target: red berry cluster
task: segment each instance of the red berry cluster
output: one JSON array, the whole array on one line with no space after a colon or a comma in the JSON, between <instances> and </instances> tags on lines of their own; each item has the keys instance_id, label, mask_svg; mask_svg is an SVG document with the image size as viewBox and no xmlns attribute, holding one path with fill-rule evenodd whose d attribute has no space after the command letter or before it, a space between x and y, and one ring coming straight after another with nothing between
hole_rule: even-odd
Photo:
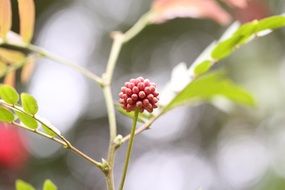
<instances>
[{"instance_id":1,"label":"red berry cluster","mask_svg":"<svg viewBox=\"0 0 285 190\"><path fill-rule=\"evenodd\" d=\"M133 111L137 109L141 112L145 110L149 111L147 112L152 112L154 108L157 108L157 103L159 99L158 97L159 93L156 91L156 87L155 83L150 82L148 79L144 79L143 77L139 77L135 79L132 79L124 84L126 85L122 87L118 97L120 97L119 101L122 107L128 112Z\"/></svg>"}]
</instances>

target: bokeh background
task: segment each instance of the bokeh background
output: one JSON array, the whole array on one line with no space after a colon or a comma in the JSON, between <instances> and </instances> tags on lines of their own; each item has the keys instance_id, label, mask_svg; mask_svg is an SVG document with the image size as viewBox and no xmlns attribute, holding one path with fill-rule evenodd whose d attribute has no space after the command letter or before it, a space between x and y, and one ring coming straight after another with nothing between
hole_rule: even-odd
<instances>
[{"instance_id":1,"label":"bokeh background","mask_svg":"<svg viewBox=\"0 0 285 190\"><path fill-rule=\"evenodd\" d=\"M278 190L285 189L285 57L284 53L285 43L285 30L281 29L268 36L252 42L239 50L219 64L218 68L223 68L234 81L252 92L258 103L255 108L225 105L220 103L180 107L168 113L155 122L152 128L136 138L134 152L130 167L125 190L196 190L200 187L204 190ZM110 32L116 30L124 31L131 27L142 14L148 11L152 2L151 0L126 0L122 1L110 0L50 0L48 1L36 1L37 11L36 33L34 39L34 43L83 66L98 74L104 71L112 42ZM46 60L39 60L29 83L25 85L17 84L19 91L27 91L36 97L40 106L40 114L46 117L56 126L78 147L98 160L105 156L108 143L108 127L106 111L102 94L97 85L70 69L59 64ZM132 77L141 75L157 82L160 90L169 81L172 69L180 62L184 62L189 66L208 44L220 37L227 27L206 19L176 19L160 25L151 25L123 47L115 72L113 90L114 96L118 93L123 82ZM55 182L61 190L106 190L104 179L98 170L85 161L68 152L55 143L24 131L0 126L0 190L14 190L14 181L19 178L27 181L40 189L43 181L48 178ZM231 9L233 15L242 21L285 12L285 2L281 0L256 0L254 5L243 11ZM118 128L120 134L128 134L131 120L117 113ZM126 146L119 150L116 162L115 175L117 184L121 171ZM18 23L16 16L13 23ZM14 31L19 30L15 24Z\"/></svg>"}]
</instances>

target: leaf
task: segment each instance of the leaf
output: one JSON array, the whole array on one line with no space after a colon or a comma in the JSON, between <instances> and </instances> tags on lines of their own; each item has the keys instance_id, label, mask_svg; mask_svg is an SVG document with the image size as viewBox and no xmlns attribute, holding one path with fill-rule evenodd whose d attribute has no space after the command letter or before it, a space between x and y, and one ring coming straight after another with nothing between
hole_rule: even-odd
<instances>
[{"instance_id":1,"label":"leaf","mask_svg":"<svg viewBox=\"0 0 285 190\"><path fill-rule=\"evenodd\" d=\"M21 82L24 83L28 82L28 81L30 78L34 69L35 65L35 57L33 56L29 56L26 61L27 61L25 65L24 65L22 70L21 73Z\"/></svg>"},{"instance_id":2,"label":"leaf","mask_svg":"<svg viewBox=\"0 0 285 190\"><path fill-rule=\"evenodd\" d=\"M47 179L47 181L46 179L43 185L43 190L57 190L57 187L56 186L51 180Z\"/></svg>"},{"instance_id":3,"label":"leaf","mask_svg":"<svg viewBox=\"0 0 285 190\"><path fill-rule=\"evenodd\" d=\"M7 70L7 66L4 62L0 61L0 77L2 77L6 74Z\"/></svg>"},{"instance_id":4,"label":"leaf","mask_svg":"<svg viewBox=\"0 0 285 190\"><path fill-rule=\"evenodd\" d=\"M52 130L51 129L51 128L45 125L42 125L42 127L45 133L52 137L56 137L58 135Z\"/></svg>"},{"instance_id":5,"label":"leaf","mask_svg":"<svg viewBox=\"0 0 285 190\"><path fill-rule=\"evenodd\" d=\"M2 99L6 102L10 104L15 104L17 103L19 99L19 95L16 90L12 87L8 85L1 85L0 88L0 95L1 99Z\"/></svg>"},{"instance_id":6,"label":"leaf","mask_svg":"<svg viewBox=\"0 0 285 190\"><path fill-rule=\"evenodd\" d=\"M38 111L38 106L37 102L35 98L29 94L25 93L22 93L21 96L22 108L23 106L24 111L32 115L35 115Z\"/></svg>"},{"instance_id":7,"label":"leaf","mask_svg":"<svg viewBox=\"0 0 285 190\"><path fill-rule=\"evenodd\" d=\"M270 29L270 30L272 29L276 29L282 27L284 27L285 25L285 16L283 15L279 16L274 16L270 17L260 20L257 27L257 31L267 30Z\"/></svg>"},{"instance_id":8,"label":"leaf","mask_svg":"<svg viewBox=\"0 0 285 190\"><path fill-rule=\"evenodd\" d=\"M13 113L5 108L1 107L0 108L0 121L3 122L9 122L9 123L13 121L14 121L14 117Z\"/></svg>"},{"instance_id":9,"label":"leaf","mask_svg":"<svg viewBox=\"0 0 285 190\"><path fill-rule=\"evenodd\" d=\"M18 5L20 20L20 35L22 36L23 40L23 41L28 43L31 41L33 34L34 30L35 16L35 9L34 0L18 0Z\"/></svg>"},{"instance_id":10,"label":"leaf","mask_svg":"<svg viewBox=\"0 0 285 190\"><path fill-rule=\"evenodd\" d=\"M43 126L41 126L44 132L49 135L53 137L61 135L61 132L53 125L48 120L37 115L38 116L35 116L37 120L41 121L42 125Z\"/></svg>"},{"instance_id":11,"label":"leaf","mask_svg":"<svg viewBox=\"0 0 285 190\"><path fill-rule=\"evenodd\" d=\"M10 1L11 0L0 0L0 38L5 38L8 32L10 31L12 23L11 3Z\"/></svg>"},{"instance_id":12,"label":"leaf","mask_svg":"<svg viewBox=\"0 0 285 190\"><path fill-rule=\"evenodd\" d=\"M238 47L242 44L243 44L249 41L253 36L266 31L279 28L285 26L285 16L281 15L282 16L274 16L270 17L257 21L257 20L244 24L237 29L230 37L223 41L219 42L213 50L211 56L217 61L224 58L229 55Z\"/></svg>"},{"instance_id":13,"label":"leaf","mask_svg":"<svg viewBox=\"0 0 285 190\"><path fill-rule=\"evenodd\" d=\"M33 186L22 180L17 180L16 183L16 190L35 190L35 188Z\"/></svg>"},{"instance_id":14,"label":"leaf","mask_svg":"<svg viewBox=\"0 0 285 190\"><path fill-rule=\"evenodd\" d=\"M17 111L16 110L16 114L21 122L26 126L29 128L33 129L37 129L38 128L38 124L37 120L33 118L33 117L21 112Z\"/></svg>"},{"instance_id":15,"label":"leaf","mask_svg":"<svg viewBox=\"0 0 285 190\"><path fill-rule=\"evenodd\" d=\"M222 0L226 3L230 6L231 6L239 8L245 8L246 7L248 2L247 1L249 0Z\"/></svg>"},{"instance_id":16,"label":"leaf","mask_svg":"<svg viewBox=\"0 0 285 190\"><path fill-rule=\"evenodd\" d=\"M22 53L18 51L14 50L7 49L3 48L0 48L0 56L1 60L9 64L14 64L18 65L22 64L26 61L26 57L25 54Z\"/></svg>"},{"instance_id":17,"label":"leaf","mask_svg":"<svg viewBox=\"0 0 285 190\"><path fill-rule=\"evenodd\" d=\"M195 80L189 84L180 92L177 95L165 108L165 110L169 110L177 106L183 105L183 104L191 102L200 101L210 100L217 96L222 96L236 103L251 106L255 105L255 101L249 92L233 83L225 78L221 72L215 72L203 76Z\"/></svg>"},{"instance_id":18,"label":"leaf","mask_svg":"<svg viewBox=\"0 0 285 190\"><path fill-rule=\"evenodd\" d=\"M216 47L213 50L211 56L212 54L212 58L213 58L217 61L224 58L229 55L233 52L235 47L242 39L242 37L238 35L236 35L222 42L218 43Z\"/></svg>"},{"instance_id":19,"label":"leaf","mask_svg":"<svg viewBox=\"0 0 285 190\"><path fill-rule=\"evenodd\" d=\"M121 114L126 116L130 118L133 118L134 116L135 115L131 112L127 112L119 105L115 105L115 107ZM143 113L140 113L138 117L138 122L143 123L145 123L146 120L150 118L149 117Z\"/></svg>"},{"instance_id":20,"label":"leaf","mask_svg":"<svg viewBox=\"0 0 285 190\"><path fill-rule=\"evenodd\" d=\"M259 22L256 20L253 21L242 25L236 30L237 31L233 33L233 35L238 36L242 36L247 37L252 35L256 32L257 26Z\"/></svg>"},{"instance_id":21,"label":"leaf","mask_svg":"<svg viewBox=\"0 0 285 190\"><path fill-rule=\"evenodd\" d=\"M162 23L175 18L182 18L180 17L187 18L208 18L213 20L221 24L227 24L231 21L231 17L225 10L221 8L217 2L213 0L155 0L153 4L152 5L151 14L152 14L150 22L153 23Z\"/></svg>"},{"instance_id":22,"label":"leaf","mask_svg":"<svg viewBox=\"0 0 285 190\"><path fill-rule=\"evenodd\" d=\"M195 75L199 75L203 74L208 71L211 67L212 65L212 61L207 60L205 61L204 61L195 65L194 69L194 73Z\"/></svg>"},{"instance_id":23,"label":"leaf","mask_svg":"<svg viewBox=\"0 0 285 190\"><path fill-rule=\"evenodd\" d=\"M5 77L3 83L10 86L15 86L16 80L16 71L14 70L9 72L8 72Z\"/></svg>"}]
</instances>

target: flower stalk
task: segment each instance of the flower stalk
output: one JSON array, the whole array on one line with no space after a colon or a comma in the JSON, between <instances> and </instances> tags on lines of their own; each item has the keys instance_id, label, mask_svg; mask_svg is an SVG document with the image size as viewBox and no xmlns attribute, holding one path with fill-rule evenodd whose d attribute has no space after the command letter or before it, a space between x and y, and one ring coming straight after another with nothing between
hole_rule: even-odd
<instances>
[{"instance_id":1,"label":"flower stalk","mask_svg":"<svg viewBox=\"0 0 285 190\"><path fill-rule=\"evenodd\" d=\"M127 151L126 153L126 157L123 170L122 176L120 184L119 190L123 190L127 174L127 172L131 155L134 142L136 128L138 116L139 115L139 111L137 108L134 112L133 122L131 132L130 139L128 145Z\"/></svg>"}]
</instances>

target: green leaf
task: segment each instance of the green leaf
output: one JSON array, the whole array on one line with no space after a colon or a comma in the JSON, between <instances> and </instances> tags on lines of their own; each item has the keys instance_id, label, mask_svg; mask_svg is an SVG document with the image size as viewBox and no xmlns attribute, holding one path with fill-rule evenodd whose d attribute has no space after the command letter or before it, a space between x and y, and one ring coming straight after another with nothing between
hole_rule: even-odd
<instances>
[{"instance_id":1,"label":"green leaf","mask_svg":"<svg viewBox=\"0 0 285 190\"><path fill-rule=\"evenodd\" d=\"M21 96L21 100L24 111L32 115L35 115L38 111L38 106L37 102L34 97L26 93L22 93Z\"/></svg>"},{"instance_id":2,"label":"green leaf","mask_svg":"<svg viewBox=\"0 0 285 190\"><path fill-rule=\"evenodd\" d=\"M42 125L42 127L45 133L46 133L52 137L54 137L58 135L56 132L46 125Z\"/></svg>"},{"instance_id":3,"label":"green leaf","mask_svg":"<svg viewBox=\"0 0 285 190\"><path fill-rule=\"evenodd\" d=\"M19 99L19 95L16 90L12 87L8 85L1 85L0 88L0 95L1 99L2 99L6 102L10 104L15 104L17 103Z\"/></svg>"},{"instance_id":4,"label":"green leaf","mask_svg":"<svg viewBox=\"0 0 285 190\"><path fill-rule=\"evenodd\" d=\"M22 180L17 180L16 183L16 190L35 190L35 188L33 186L26 182Z\"/></svg>"},{"instance_id":5,"label":"green leaf","mask_svg":"<svg viewBox=\"0 0 285 190\"><path fill-rule=\"evenodd\" d=\"M219 42L213 50L211 56L217 61L224 58L229 55L234 51L236 47L249 41L253 35L257 34L258 32L280 28L285 26L285 16L273 16L257 21L257 20L244 24L235 32L234 32L232 36L227 39L223 41Z\"/></svg>"},{"instance_id":6,"label":"green leaf","mask_svg":"<svg viewBox=\"0 0 285 190\"><path fill-rule=\"evenodd\" d=\"M258 24L257 29L258 32L263 30L274 29L280 28L285 26L285 16L281 15L282 16L274 16L270 17L260 20Z\"/></svg>"},{"instance_id":7,"label":"green leaf","mask_svg":"<svg viewBox=\"0 0 285 190\"><path fill-rule=\"evenodd\" d=\"M56 186L51 180L47 179L47 181L46 179L43 185L43 190L57 190L57 187Z\"/></svg>"},{"instance_id":8,"label":"green leaf","mask_svg":"<svg viewBox=\"0 0 285 190\"><path fill-rule=\"evenodd\" d=\"M194 71L195 75L200 75L206 72L211 68L212 64L212 62L208 60L204 61L198 64L194 67Z\"/></svg>"},{"instance_id":9,"label":"green leaf","mask_svg":"<svg viewBox=\"0 0 285 190\"><path fill-rule=\"evenodd\" d=\"M7 108L0 107L0 121L3 122L9 122L9 123L13 121L14 120L14 116L12 112L6 109Z\"/></svg>"},{"instance_id":10,"label":"green leaf","mask_svg":"<svg viewBox=\"0 0 285 190\"><path fill-rule=\"evenodd\" d=\"M242 38L242 36L238 35L234 35L228 39L217 44L217 45L213 50L211 56L217 61L226 57L231 54L234 50L234 47L241 42Z\"/></svg>"},{"instance_id":11,"label":"green leaf","mask_svg":"<svg viewBox=\"0 0 285 190\"><path fill-rule=\"evenodd\" d=\"M259 21L255 20L254 21L241 25L233 35L234 36L240 37L240 41L236 44L236 46L239 45L246 43L247 43L256 32L258 24L258 22Z\"/></svg>"},{"instance_id":12,"label":"green leaf","mask_svg":"<svg viewBox=\"0 0 285 190\"><path fill-rule=\"evenodd\" d=\"M121 114L127 117L131 118L135 117L134 116L133 112L128 112L123 109L119 104L116 104L115 107ZM138 122L143 123L147 122L145 121L149 119L154 115L144 114L146 113L144 113L140 113L138 117Z\"/></svg>"},{"instance_id":13,"label":"green leaf","mask_svg":"<svg viewBox=\"0 0 285 190\"><path fill-rule=\"evenodd\" d=\"M41 126L44 132L50 136L53 137L61 135L61 132L45 118L43 118L37 115L37 116L34 117L39 121L41 121L42 126L41 124Z\"/></svg>"},{"instance_id":14,"label":"green leaf","mask_svg":"<svg viewBox=\"0 0 285 190\"><path fill-rule=\"evenodd\" d=\"M224 74L220 72L215 72L203 76L195 80L189 84L180 92L177 95L165 108L166 111L178 106L191 102L200 101L210 100L217 96L222 96L236 103L251 106L255 105L255 100L249 92L242 88L236 85L227 79L225 79Z\"/></svg>"},{"instance_id":15,"label":"green leaf","mask_svg":"<svg viewBox=\"0 0 285 190\"><path fill-rule=\"evenodd\" d=\"M31 116L21 112L17 111L16 112L17 116L18 116L20 121L26 126L32 129L37 129L38 125L38 122Z\"/></svg>"}]
</instances>

